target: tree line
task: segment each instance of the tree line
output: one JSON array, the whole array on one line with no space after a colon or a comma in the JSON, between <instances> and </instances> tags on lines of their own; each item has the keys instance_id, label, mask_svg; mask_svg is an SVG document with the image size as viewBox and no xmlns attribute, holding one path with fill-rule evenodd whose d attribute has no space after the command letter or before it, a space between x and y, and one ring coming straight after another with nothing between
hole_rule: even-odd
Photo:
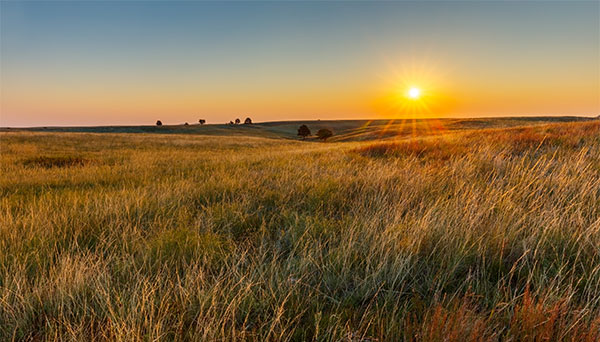
<instances>
[{"instance_id":1,"label":"tree line","mask_svg":"<svg viewBox=\"0 0 600 342\"><path fill-rule=\"evenodd\" d=\"M235 121L229 121L228 125L229 124L233 125L236 124L240 124L241 122L242 121L238 118L236 118ZM248 117L244 120L244 124L252 124L252 121L250 117ZM204 119L199 119L198 122L200 125L204 125L206 122L206 120ZM162 126L163 124L161 120L157 120L156 122L156 126ZM186 126L190 124L187 122L184 123L185 127Z\"/></svg>"},{"instance_id":2,"label":"tree line","mask_svg":"<svg viewBox=\"0 0 600 342\"><path fill-rule=\"evenodd\" d=\"M326 128L322 128L317 131L316 136L319 140L325 141L334 135L332 130ZM313 134L307 125L304 124L299 127L297 131L297 135L301 137L303 141L304 140ZM235 121L229 121L228 125L237 125L241 123L241 119L237 118L236 117ZM244 120L244 124L247 125L252 124L252 121L250 117L248 117ZM204 125L207 121L204 119L199 119L198 122L200 125ZM163 124L161 120L156 120L156 126L162 126ZM189 125L186 121L183 125L187 126Z\"/></svg>"},{"instance_id":3,"label":"tree line","mask_svg":"<svg viewBox=\"0 0 600 342\"><path fill-rule=\"evenodd\" d=\"M241 123L241 120L238 118L236 118L235 121L230 121L229 124L232 125L236 125ZM251 118L247 117L244 121L244 124L252 124L252 122Z\"/></svg>"}]
</instances>

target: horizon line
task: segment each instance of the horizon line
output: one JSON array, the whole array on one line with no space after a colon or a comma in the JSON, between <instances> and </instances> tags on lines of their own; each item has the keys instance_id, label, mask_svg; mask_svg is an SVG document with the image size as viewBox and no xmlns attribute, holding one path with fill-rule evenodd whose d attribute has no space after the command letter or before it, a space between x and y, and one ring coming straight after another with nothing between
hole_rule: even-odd
<instances>
[{"instance_id":1,"label":"horizon line","mask_svg":"<svg viewBox=\"0 0 600 342\"><path fill-rule=\"evenodd\" d=\"M398 120L436 120L487 119L492 119L496 118L500 119L539 118L571 118L594 119L600 118L600 113L596 114L580 115L554 115L550 114L542 115L524 115L520 116L516 115L473 116L459 117L434 117L412 118L403 117L389 118L371 118L367 119L363 118L357 119L320 119L298 120L294 119L288 120L278 120L254 122L250 125L265 124L269 123L318 122L349 121L375 121ZM88 128L101 127L155 127L155 124L123 124L119 125L111 124L101 124L97 125L52 125L30 126L0 126L0 129L12 129L10 128L21 129L50 128L63 128L68 127L73 128L84 127ZM163 123L162 126L185 126L186 123L190 126L231 125L228 123L206 123L201 125L197 122L184 122L183 123L167 124ZM233 126L243 126L246 124L240 123Z\"/></svg>"}]
</instances>

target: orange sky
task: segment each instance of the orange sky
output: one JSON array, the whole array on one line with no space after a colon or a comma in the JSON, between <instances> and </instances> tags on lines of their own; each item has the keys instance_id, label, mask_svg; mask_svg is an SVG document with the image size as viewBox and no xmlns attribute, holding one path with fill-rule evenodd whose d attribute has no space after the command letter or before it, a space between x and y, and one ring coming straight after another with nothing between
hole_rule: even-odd
<instances>
[{"instance_id":1,"label":"orange sky","mask_svg":"<svg viewBox=\"0 0 600 342\"><path fill-rule=\"evenodd\" d=\"M439 117L546 115L579 115L594 116L600 114L600 41L599 6L597 2L455 3L176 3L35 3L1 2L0 126L152 124L158 119L174 124L205 119L210 123L223 123L238 117L250 116L256 121L316 119L389 118L408 116ZM418 105L407 101L404 95L410 85L421 88L423 95Z\"/></svg>"}]
</instances>

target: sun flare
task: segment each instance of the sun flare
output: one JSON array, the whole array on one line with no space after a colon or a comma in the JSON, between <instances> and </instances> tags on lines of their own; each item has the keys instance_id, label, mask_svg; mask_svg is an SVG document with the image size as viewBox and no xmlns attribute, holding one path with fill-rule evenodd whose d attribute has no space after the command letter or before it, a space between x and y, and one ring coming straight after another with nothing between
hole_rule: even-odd
<instances>
[{"instance_id":1,"label":"sun flare","mask_svg":"<svg viewBox=\"0 0 600 342\"><path fill-rule=\"evenodd\" d=\"M419 98L421 93L420 89L415 87L411 87L408 92L408 96L412 99L417 99Z\"/></svg>"}]
</instances>

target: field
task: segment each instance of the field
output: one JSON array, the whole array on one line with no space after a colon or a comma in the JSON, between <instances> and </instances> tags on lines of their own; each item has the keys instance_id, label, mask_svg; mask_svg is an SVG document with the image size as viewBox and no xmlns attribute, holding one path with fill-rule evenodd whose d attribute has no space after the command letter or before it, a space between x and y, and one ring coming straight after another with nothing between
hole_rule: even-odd
<instances>
[{"instance_id":1,"label":"field","mask_svg":"<svg viewBox=\"0 0 600 342\"><path fill-rule=\"evenodd\" d=\"M514 119L399 122L311 122L308 127L333 126L336 135L328 143L294 138L298 123L272 123L245 127L221 125L120 128L4 130L0 134L0 340L63 341L161 341L184 340L215 341L599 341L600 330L600 120L532 120Z\"/></svg>"}]
</instances>

